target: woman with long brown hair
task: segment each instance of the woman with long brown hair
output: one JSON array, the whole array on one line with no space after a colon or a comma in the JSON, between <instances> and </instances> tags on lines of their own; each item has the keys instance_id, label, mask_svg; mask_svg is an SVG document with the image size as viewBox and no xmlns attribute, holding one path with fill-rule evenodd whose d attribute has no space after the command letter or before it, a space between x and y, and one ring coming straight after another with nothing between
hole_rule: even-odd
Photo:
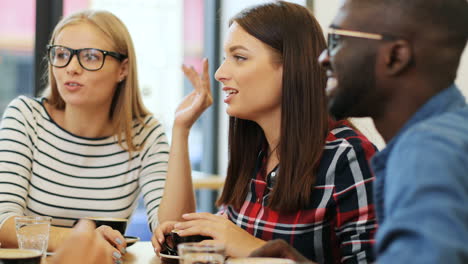
<instances>
[{"instance_id":1,"label":"woman with long brown hair","mask_svg":"<svg viewBox=\"0 0 468 264\"><path fill-rule=\"evenodd\" d=\"M231 256L245 256L271 239L282 238L309 258L321 263L332 263L365 262L373 260L371 247L376 226L372 198L372 187L373 177L368 166L368 160L377 149L346 121L334 121L327 113L325 90L327 74L318 66L317 58L326 45L321 28L311 13L306 8L296 4L279 1L247 8L231 19L228 35L224 47L226 58L214 76L223 84L223 90L226 94L227 113L231 116L229 123L229 163L225 185L217 204L222 208L220 215L197 213L183 215L185 222L176 223L172 222L165 223L156 230L153 242L156 251L161 250L164 234L175 228L181 236L200 234L212 237L213 241L203 243L225 243L227 254ZM209 97L209 84L206 71L201 79L190 69L185 68L186 74L199 93Z\"/></svg>"}]
</instances>

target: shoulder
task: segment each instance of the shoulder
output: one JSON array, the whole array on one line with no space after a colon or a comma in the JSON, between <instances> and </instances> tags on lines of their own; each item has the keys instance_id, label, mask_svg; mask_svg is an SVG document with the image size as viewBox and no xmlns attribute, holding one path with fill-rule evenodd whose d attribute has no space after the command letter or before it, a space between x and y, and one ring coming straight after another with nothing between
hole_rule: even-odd
<instances>
[{"instance_id":1,"label":"shoulder","mask_svg":"<svg viewBox=\"0 0 468 264\"><path fill-rule=\"evenodd\" d=\"M464 108L454 112L446 113L442 115L422 121L408 129L400 135L391 152L388 161L387 170L391 170L397 176L406 181L414 180L419 181L418 177L427 178L453 174L453 176L465 177L463 171L468 171L468 108ZM408 173L412 173L413 177L403 177Z\"/></svg>"},{"instance_id":2,"label":"shoulder","mask_svg":"<svg viewBox=\"0 0 468 264\"><path fill-rule=\"evenodd\" d=\"M15 117L22 116L26 119L35 118L37 115L42 116L42 112L43 107L41 103L42 98L32 98L27 96L21 95L11 101L5 110L4 114L4 118L11 117Z\"/></svg>"},{"instance_id":3,"label":"shoulder","mask_svg":"<svg viewBox=\"0 0 468 264\"><path fill-rule=\"evenodd\" d=\"M329 184L333 183L336 187L337 191L345 189L353 185L369 180L370 181L374 179L369 167L369 160L375 153L377 149L367 138L358 131L345 123L332 129L329 133L327 138L325 147L320 164L320 174L328 178L325 181Z\"/></svg>"},{"instance_id":4,"label":"shoulder","mask_svg":"<svg viewBox=\"0 0 468 264\"><path fill-rule=\"evenodd\" d=\"M32 98L24 95L20 95L14 99L8 104L7 109L12 108L16 109L20 111L29 112L33 112L33 109L37 109L38 107L42 107L41 104L41 99L39 98Z\"/></svg>"},{"instance_id":5,"label":"shoulder","mask_svg":"<svg viewBox=\"0 0 468 264\"><path fill-rule=\"evenodd\" d=\"M162 123L152 115L147 115L141 120L143 121L134 120L133 125L133 129L134 139L144 144L146 142L151 142L150 145L155 141L162 140L166 141L165 129Z\"/></svg>"},{"instance_id":6,"label":"shoulder","mask_svg":"<svg viewBox=\"0 0 468 264\"><path fill-rule=\"evenodd\" d=\"M339 155L360 155L364 157L368 160L374 155L377 150L373 143L369 141L366 137L357 130L353 128L346 122L333 128L329 133L326 140L325 151L330 150L335 151Z\"/></svg>"},{"instance_id":7,"label":"shoulder","mask_svg":"<svg viewBox=\"0 0 468 264\"><path fill-rule=\"evenodd\" d=\"M468 107L464 107L456 111L448 112L420 122L408 129L402 136L401 140L409 140L418 138L418 141L431 139L432 140L442 140L453 143L457 143L465 145L468 140Z\"/></svg>"}]
</instances>

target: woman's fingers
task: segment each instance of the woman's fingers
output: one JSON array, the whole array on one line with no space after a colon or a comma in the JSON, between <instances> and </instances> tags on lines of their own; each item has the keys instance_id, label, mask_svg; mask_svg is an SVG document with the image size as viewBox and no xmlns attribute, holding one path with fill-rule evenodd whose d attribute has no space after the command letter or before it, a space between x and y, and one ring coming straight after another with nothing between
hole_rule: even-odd
<instances>
[{"instance_id":1,"label":"woman's fingers","mask_svg":"<svg viewBox=\"0 0 468 264\"><path fill-rule=\"evenodd\" d=\"M181 236L202 235L207 236L214 238L218 233L219 235L219 224L215 222L208 220L203 219L199 219L197 220L193 220L184 222L180 222L175 225L178 234Z\"/></svg>"},{"instance_id":2,"label":"woman's fingers","mask_svg":"<svg viewBox=\"0 0 468 264\"><path fill-rule=\"evenodd\" d=\"M96 231L100 233L113 247L117 248L120 252L120 253L125 254L126 252L126 242L123 236L119 231L115 230L108 226L104 225L97 228ZM118 254L113 254L116 255Z\"/></svg>"},{"instance_id":3,"label":"woman's fingers","mask_svg":"<svg viewBox=\"0 0 468 264\"><path fill-rule=\"evenodd\" d=\"M159 255L160 250L161 252L161 245L164 241L165 240L161 239L163 241L160 241L158 237L159 237L157 233L156 232L158 231L155 231L155 232L151 238L151 242L153 246L155 253L157 253Z\"/></svg>"},{"instance_id":4,"label":"woman's fingers","mask_svg":"<svg viewBox=\"0 0 468 264\"><path fill-rule=\"evenodd\" d=\"M203 65L203 70L201 75L195 70L193 66L190 66L182 65L182 69L185 75L189 80L196 91L200 93L204 92L209 93L210 93L210 87L209 68L209 64L207 58L204 58L202 63Z\"/></svg>"},{"instance_id":5,"label":"woman's fingers","mask_svg":"<svg viewBox=\"0 0 468 264\"><path fill-rule=\"evenodd\" d=\"M182 216L185 220L189 220L204 219L214 221L222 221L226 219L226 217L218 216L220 215L216 215L209 213L205 213L190 213L182 215Z\"/></svg>"},{"instance_id":6,"label":"woman's fingers","mask_svg":"<svg viewBox=\"0 0 468 264\"><path fill-rule=\"evenodd\" d=\"M208 60L209 59L205 58L203 60L203 71L201 77L202 82L203 86L202 88L204 88L205 92L210 92L210 84L209 71L209 67Z\"/></svg>"},{"instance_id":7,"label":"woman's fingers","mask_svg":"<svg viewBox=\"0 0 468 264\"><path fill-rule=\"evenodd\" d=\"M182 69L186 77L188 78L195 90L199 90L203 89L201 79L197 72L196 71L192 66L189 67L183 64Z\"/></svg>"},{"instance_id":8,"label":"woman's fingers","mask_svg":"<svg viewBox=\"0 0 468 264\"><path fill-rule=\"evenodd\" d=\"M170 233L174 228L175 221L166 221L158 226L154 232L152 237L151 240L154 250L158 255L161 250L162 248L162 245L165 239L164 235Z\"/></svg>"}]
</instances>

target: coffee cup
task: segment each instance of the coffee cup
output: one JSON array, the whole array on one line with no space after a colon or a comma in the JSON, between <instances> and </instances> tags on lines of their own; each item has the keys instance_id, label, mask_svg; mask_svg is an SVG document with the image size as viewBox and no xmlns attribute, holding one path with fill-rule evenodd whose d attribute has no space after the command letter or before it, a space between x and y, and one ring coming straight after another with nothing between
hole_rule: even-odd
<instances>
[{"instance_id":1,"label":"coffee cup","mask_svg":"<svg viewBox=\"0 0 468 264\"><path fill-rule=\"evenodd\" d=\"M85 218L94 222L96 226L96 228L101 226L104 225L108 226L115 230L119 231L122 235L124 234L127 226L128 221L129 220L124 218L104 217L87 217Z\"/></svg>"},{"instance_id":2,"label":"coffee cup","mask_svg":"<svg viewBox=\"0 0 468 264\"><path fill-rule=\"evenodd\" d=\"M11 249L4 248L0 249L0 263L3 264L37 264L41 263L42 252L38 250L28 249Z\"/></svg>"},{"instance_id":3,"label":"coffee cup","mask_svg":"<svg viewBox=\"0 0 468 264\"><path fill-rule=\"evenodd\" d=\"M211 237L199 235L185 236L180 236L177 232L179 231L174 229L170 233L165 235L165 240L162 246L162 251L166 252L170 255L178 255L178 245L184 243L193 243L200 242L204 240L207 240L212 239Z\"/></svg>"}]
</instances>

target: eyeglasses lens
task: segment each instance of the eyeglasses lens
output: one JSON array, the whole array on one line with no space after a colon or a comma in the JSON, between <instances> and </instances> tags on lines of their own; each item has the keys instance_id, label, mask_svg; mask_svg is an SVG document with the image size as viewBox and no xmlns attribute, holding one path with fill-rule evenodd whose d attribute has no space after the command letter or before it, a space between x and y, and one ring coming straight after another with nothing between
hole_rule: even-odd
<instances>
[{"instance_id":1,"label":"eyeglasses lens","mask_svg":"<svg viewBox=\"0 0 468 264\"><path fill-rule=\"evenodd\" d=\"M50 57L49 58L52 65L58 67L62 67L66 65L70 59L71 53L70 51L62 47L52 47L50 50L49 55Z\"/></svg>"},{"instance_id":2,"label":"eyeglasses lens","mask_svg":"<svg viewBox=\"0 0 468 264\"><path fill-rule=\"evenodd\" d=\"M74 50L77 52L77 56L82 67L88 70L96 70L100 69L103 65L104 59L104 55L102 51L95 49L90 48L88 49ZM51 47L49 53L49 60L52 65L56 67L65 67L69 62L73 56L73 50L68 49L64 47L57 46L55 47Z\"/></svg>"},{"instance_id":3,"label":"eyeglasses lens","mask_svg":"<svg viewBox=\"0 0 468 264\"><path fill-rule=\"evenodd\" d=\"M80 51L79 55L80 61L83 67L90 70L95 70L101 68L103 61L104 54L100 51L95 49L84 49Z\"/></svg>"}]
</instances>

